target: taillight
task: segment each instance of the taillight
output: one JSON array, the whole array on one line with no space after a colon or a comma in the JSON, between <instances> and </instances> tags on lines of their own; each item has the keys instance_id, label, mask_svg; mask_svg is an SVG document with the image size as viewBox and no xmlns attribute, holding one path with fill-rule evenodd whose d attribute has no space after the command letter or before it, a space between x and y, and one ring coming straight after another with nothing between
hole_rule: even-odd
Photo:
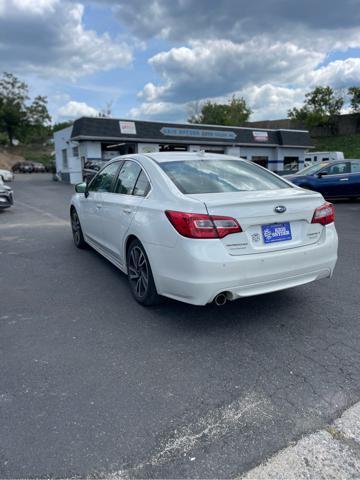
<instances>
[{"instance_id":1,"label":"taillight","mask_svg":"<svg viewBox=\"0 0 360 480\"><path fill-rule=\"evenodd\" d=\"M312 223L319 223L323 225L326 225L331 223L334 222L335 216L335 212L333 204L326 202L315 210L312 220Z\"/></svg>"},{"instance_id":2,"label":"taillight","mask_svg":"<svg viewBox=\"0 0 360 480\"><path fill-rule=\"evenodd\" d=\"M243 231L235 218L221 216L212 216L204 214L200 214L174 211L165 211L166 215L171 223L178 232L182 235L189 238L222 238L229 234Z\"/></svg>"}]
</instances>

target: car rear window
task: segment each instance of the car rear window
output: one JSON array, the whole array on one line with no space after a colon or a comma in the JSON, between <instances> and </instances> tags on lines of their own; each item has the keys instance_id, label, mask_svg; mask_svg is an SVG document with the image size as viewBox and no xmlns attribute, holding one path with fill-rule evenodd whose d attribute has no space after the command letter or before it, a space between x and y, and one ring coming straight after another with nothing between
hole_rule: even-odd
<instances>
[{"instance_id":1,"label":"car rear window","mask_svg":"<svg viewBox=\"0 0 360 480\"><path fill-rule=\"evenodd\" d=\"M248 191L267 190L286 188L291 188L289 184L265 170L248 162L240 160L212 159L198 159L200 160L160 162L160 166L166 173L177 187L184 194L195 194Z\"/></svg>"}]
</instances>

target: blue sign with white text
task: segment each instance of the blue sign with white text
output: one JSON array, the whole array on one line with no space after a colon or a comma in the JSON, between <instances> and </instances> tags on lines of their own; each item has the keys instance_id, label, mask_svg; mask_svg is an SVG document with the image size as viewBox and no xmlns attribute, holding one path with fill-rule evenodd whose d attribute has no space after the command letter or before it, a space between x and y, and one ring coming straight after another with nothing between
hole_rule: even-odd
<instances>
[{"instance_id":1,"label":"blue sign with white text","mask_svg":"<svg viewBox=\"0 0 360 480\"><path fill-rule=\"evenodd\" d=\"M221 139L232 140L236 138L236 133L232 131L222 131L216 130L198 129L186 128L166 127L162 127L160 131L163 135L174 136L194 137L216 139Z\"/></svg>"}]
</instances>

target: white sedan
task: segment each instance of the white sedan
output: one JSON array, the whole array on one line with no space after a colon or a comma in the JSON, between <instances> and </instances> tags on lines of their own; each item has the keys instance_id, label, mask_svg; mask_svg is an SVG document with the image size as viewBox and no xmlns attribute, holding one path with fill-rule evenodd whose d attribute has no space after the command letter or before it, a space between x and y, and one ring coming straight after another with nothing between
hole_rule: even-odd
<instances>
[{"instance_id":1,"label":"white sedan","mask_svg":"<svg viewBox=\"0 0 360 480\"><path fill-rule=\"evenodd\" d=\"M7 182L8 181L12 181L14 180L14 176L13 172L10 171L5 169L0 169L0 178L2 178L2 180Z\"/></svg>"},{"instance_id":2,"label":"white sedan","mask_svg":"<svg viewBox=\"0 0 360 480\"><path fill-rule=\"evenodd\" d=\"M338 238L334 223L334 207L318 193L302 189L257 165L235 157L203 153L166 152L117 157L106 164L88 184L78 184L71 202L70 212L74 242L77 247L83 248L88 244L128 275L131 292L137 301L145 305L155 304L162 295L195 305L204 305L213 301L219 305L229 300L285 289L332 276L337 259Z\"/></svg>"}]
</instances>

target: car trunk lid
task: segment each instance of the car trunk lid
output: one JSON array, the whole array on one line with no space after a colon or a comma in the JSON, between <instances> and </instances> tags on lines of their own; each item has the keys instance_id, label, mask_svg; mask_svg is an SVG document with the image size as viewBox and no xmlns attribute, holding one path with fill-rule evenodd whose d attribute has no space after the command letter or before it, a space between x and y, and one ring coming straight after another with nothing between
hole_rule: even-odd
<instances>
[{"instance_id":1,"label":"car trunk lid","mask_svg":"<svg viewBox=\"0 0 360 480\"><path fill-rule=\"evenodd\" d=\"M204 203L210 215L218 215L232 217L236 219L242 228L242 232L228 235L221 240L231 255L237 255L261 253L293 248L315 243L319 240L323 229L321 225L311 223L314 212L317 207L324 203L323 197L317 193L295 188L260 191L250 191L208 194L196 194L190 196Z\"/></svg>"}]
</instances>

